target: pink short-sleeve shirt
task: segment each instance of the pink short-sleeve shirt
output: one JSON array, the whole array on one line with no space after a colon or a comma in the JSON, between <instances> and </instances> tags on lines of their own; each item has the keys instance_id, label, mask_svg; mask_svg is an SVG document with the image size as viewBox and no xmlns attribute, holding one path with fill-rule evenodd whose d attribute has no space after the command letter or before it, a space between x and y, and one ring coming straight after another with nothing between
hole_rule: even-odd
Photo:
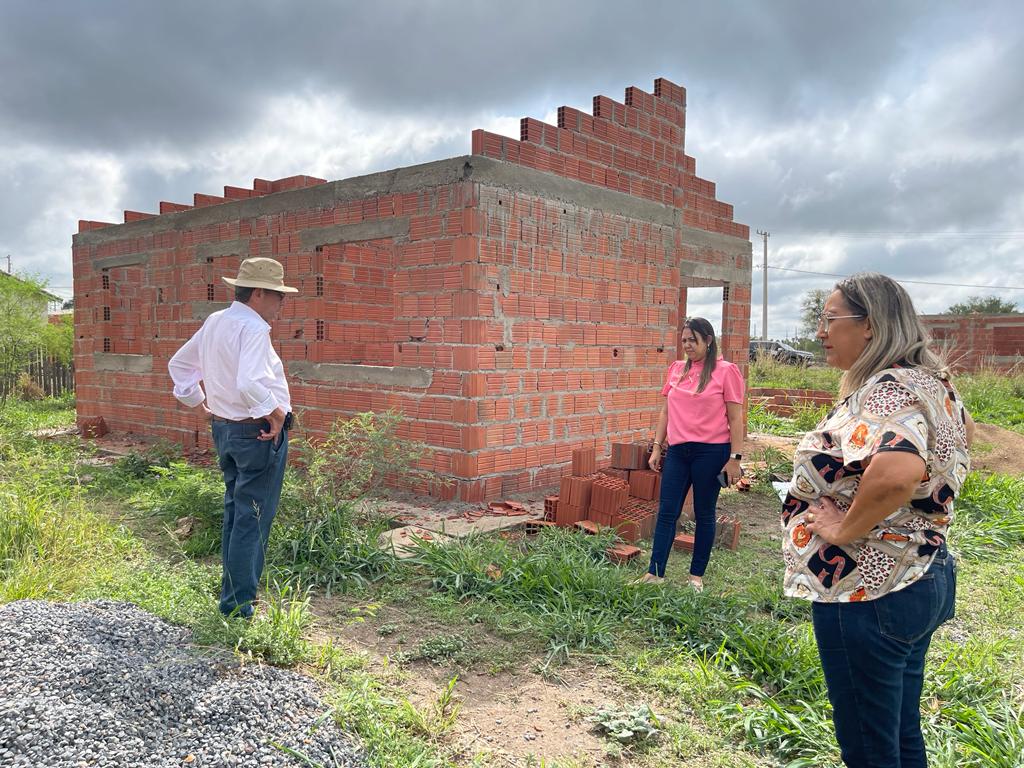
<instances>
[{"instance_id":1,"label":"pink short-sleeve shirt","mask_svg":"<svg viewBox=\"0 0 1024 768\"><path fill-rule=\"evenodd\" d=\"M723 359L718 359L707 386L702 393L696 392L705 361L694 362L688 372L684 374L686 360L681 360L671 363L661 394L667 397L668 418L667 440L670 445L686 442L717 443L730 443L730 433L725 403L743 403L745 386L741 372L736 365Z\"/></svg>"}]
</instances>

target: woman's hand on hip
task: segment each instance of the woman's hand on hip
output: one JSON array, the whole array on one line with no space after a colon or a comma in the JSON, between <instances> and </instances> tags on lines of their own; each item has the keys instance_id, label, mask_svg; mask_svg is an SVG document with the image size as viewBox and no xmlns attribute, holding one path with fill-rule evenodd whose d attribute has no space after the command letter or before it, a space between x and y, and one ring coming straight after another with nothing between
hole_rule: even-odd
<instances>
[{"instance_id":1,"label":"woman's hand on hip","mask_svg":"<svg viewBox=\"0 0 1024 768\"><path fill-rule=\"evenodd\" d=\"M730 458L723 469L727 475L728 483L731 486L735 485L743 476L743 471L739 460L734 458Z\"/></svg>"},{"instance_id":2,"label":"woman's hand on hip","mask_svg":"<svg viewBox=\"0 0 1024 768\"><path fill-rule=\"evenodd\" d=\"M845 518L845 513L838 508L831 498L821 497L809 507L805 514L807 530L832 544L844 544L849 542L840 539L839 530Z\"/></svg>"}]
</instances>

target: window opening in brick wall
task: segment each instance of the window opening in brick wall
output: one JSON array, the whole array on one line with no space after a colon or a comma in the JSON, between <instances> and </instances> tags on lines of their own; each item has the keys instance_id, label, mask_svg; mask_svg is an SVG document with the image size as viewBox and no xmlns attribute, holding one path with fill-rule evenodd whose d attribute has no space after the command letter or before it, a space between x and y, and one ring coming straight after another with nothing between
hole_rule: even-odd
<instances>
[{"instance_id":1,"label":"window opening in brick wall","mask_svg":"<svg viewBox=\"0 0 1024 768\"><path fill-rule=\"evenodd\" d=\"M111 321L111 308L108 306L103 306L103 321Z\"/></svg>"},{"instance_id":2,"label":"window opening in brick wall","mask_svg":"<svg viewBox=\"0 0 1024 768\"><path fill-rule=\"evenodd\" d=\"M215 284L207 284L207 301L213 301L215 297Z\"/></svg>"},{"instance_id":3,"label":"window opening in brick wall","mask_svg":"<svg viewBox=\"0 0 1024 768\"><path fill-rule=\"evenodd\" d=\"M316 340L320 341L324 340L325 336L325 321L317 319L316 322Z\"/></svg>"},{"instance_id":4,"label":"window opening in brick wall","mask_svg":"<svg viewBox=\"0 0 1024 768\"><path fill-rule=\"evenodd\" d=\"M163 303L164 299L163 294L163 288L158 288L157 301L157 303Z\"/></svg>"},{"instance_id":5,"label":"window opening in brick wall","mask_svg":"<svg viewBox=\"0 0 1024 768\"><path fill-rule=\"evenodd\" d=\"M110 279L109 274L105 273L102 276L102 287L105 291L110 289Z\"/></svg>"},{"instance_id":6,"label":"window opening in brick wall","mask_svg":"<svg viewBox=\"0 0 1024 768\"><path fill-rule=\"evenodd\" d=\"M103 352L108 353L112 351L111 339L108 337L103 338Z\"/></svg>"},{"instance_id":7,"label":"window opening in brick wall","mask_svg":"<svg viewBox=\"0 0 1024 768\"><path fill-rule=\"evenodd\" d=\"M321 297L324 295L324 279L322 275L317 275L315 283L316 287L316 296Z\"/></svg>"}]
</instances>

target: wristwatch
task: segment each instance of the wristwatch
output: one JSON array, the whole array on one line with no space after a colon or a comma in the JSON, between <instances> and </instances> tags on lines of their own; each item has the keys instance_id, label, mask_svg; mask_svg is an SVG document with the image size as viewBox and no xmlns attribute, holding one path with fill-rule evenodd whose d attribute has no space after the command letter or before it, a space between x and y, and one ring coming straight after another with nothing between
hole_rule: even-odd
<instances>
[{"instance_id":1,"label":"wristwatch","mask_svg":"<svg viewBox=\"0 0 1024 768\"><path fill-rule=\"evenodd\" d=\"M734 453L730 454L730 459L734 459L738 461L742 459L742 455L739 453Z\"/></svg>"}]
</instances>

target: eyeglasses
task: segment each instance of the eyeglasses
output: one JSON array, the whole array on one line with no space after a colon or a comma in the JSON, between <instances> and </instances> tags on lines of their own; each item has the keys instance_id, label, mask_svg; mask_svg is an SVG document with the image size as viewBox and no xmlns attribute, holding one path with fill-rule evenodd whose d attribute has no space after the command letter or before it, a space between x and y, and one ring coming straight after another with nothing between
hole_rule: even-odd
<instances>
[{"instance_id":1,"label":"eyeglasses","mask_svg":"<svg viewBox=\"0 0 1024 768\"><path fill-rule=\"evenodd\" d=\"M833 321L841 319L848 319L857 318L862 319L866 317L864 314L855 314L843 316L829 316L825 314L821 314L818 318L818 327L827 333L829 331L830 325Z\"/></svg>"}]
</instances>

